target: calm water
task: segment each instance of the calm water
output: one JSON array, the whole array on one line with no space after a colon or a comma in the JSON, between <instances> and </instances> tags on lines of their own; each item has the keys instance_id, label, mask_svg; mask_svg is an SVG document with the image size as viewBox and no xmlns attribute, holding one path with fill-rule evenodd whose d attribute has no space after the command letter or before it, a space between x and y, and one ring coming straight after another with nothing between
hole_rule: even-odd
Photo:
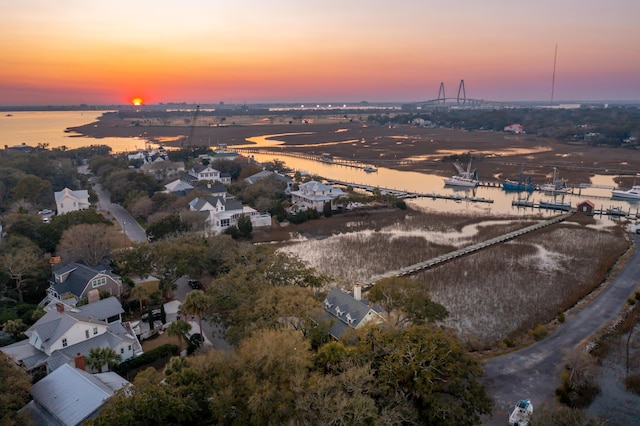
<instances>
[{"instance_id":1,"label":"calm water","mask_svg":"<svg viewBox=\"0 0 640 426\"><path fill-rule=\"evenodd\" d=\"M122 138L112 137L99 139L95 138L83 137L75 133L66 133L65 129L94 122L102 115L103 111L48 111L44 112L0 112L0 147L18 145L24 143L34 147L40 143L48 143L50 148L58 148L64 146L70 149L97 144L110 145L115 153L134 151L145 146L145 140L138 138Z\"/></svg>"},{"instance_id":2,"label":"calm water","mask_svg":"<svg viewBox=\"0 0 640 426\"><path fill-rule=\"evenodd\" d=\"M481 197L494 200L491 204L420 198L411 201L419 206L438 211L517 216L534 214L543 217L558 214L552 211L517 208L511 205L511 201L521 196L516 193L508 193L500 189L479 187L473 190L462 190L444 186L442 177L429 174L399 171L381 167L376 173L367 173L360 169L307 160L281 155L264 155L256 154L255 159L259 161L269 161L277 158L285 162L289 168L337 180L377 187L429 194L457 194L473 197ZM103 111L57 111L55 112L3 112L0 116L0 147L11 146L23 143L34 146L40 143L48 143L50 147L62 147L74 148L96 144L110 145L115 153L137 150L145 146L145 140L138 138L119 138L115 137L103 138L79 137L73 133L66 133L65 128L94 123ZM640 203L611 199L610 190L600 189L583 189L580 195L568 194L555 200L575 205L588 198L599 208L619 207L634 214L640 209ZM281 144L276 135L265 135L249 139L257 145L246 145L253 147L267 147ZM612 176L593 176L591 184L615 186ZM554 197L536 192L529 197L536 202L541 200L552 201ZM601 219L600 224L610 224L609 219ZM577 187L578 183L569 182Z\"/></svg>"}]
</instances>

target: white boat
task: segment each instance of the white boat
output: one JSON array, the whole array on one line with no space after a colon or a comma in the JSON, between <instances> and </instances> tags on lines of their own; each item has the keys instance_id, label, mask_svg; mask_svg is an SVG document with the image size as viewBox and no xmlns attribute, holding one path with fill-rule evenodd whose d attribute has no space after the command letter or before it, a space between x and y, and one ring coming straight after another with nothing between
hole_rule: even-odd
<instances>
[{"instance_id":1,"label":"white boat","mask_svg":"<svg viewBox=\"0 0 640 426\"><path fill-rule=\"evenodd\" d=\"M444 180L445 184L450 186L473 187L477 187L479 183L476 170L471 171L471 160L470 160L466 171L459 164L455 163L454 164L459 173L459 174L451 177Z\"/></svg>"},{"instance_id":2,"label":"white boat","mask_svg":"<svg viewBox=\"0 0 640 426\"><path fill-rule=\"evenodd\" d=\"M527 426L533 413L533 407L530 400L520 400L516 405L513 411L509 417L509 426Z\"/></svg>"},{"instance_id":3,"label":"white boat","mask_svg":"<svg viewBox=\"0 0 640 426\"><path fill-rule=\"evenodd\" d=\"M377 172L378 170L375 166L371 165L366 165L363 170L368 173Z\"/></svg>"},{"instance_id":4,"label":"white boat","mask_svg":"<svg viewBox=\"0 0 640 426\"><path fill-rule=\"evenodd\" d=\"M540 186L540 190L546 192L560 193L564 193L568 192L567 181L558 179L557 170L554 166L553 179L552 183L547 183Z\"/></svg>"},{"instance_id":5,"label":"white boat","mask_svg":"<svg viewBox=\"0 0 640 426\"><path fill-rule=\"evenodd\" d=\"M640 200L640 185L634 185L631 189L627 190L615 190L617 189L612 190L612 196L616 198L632 199L639 200Z\"/></svg>"}]
</instances>

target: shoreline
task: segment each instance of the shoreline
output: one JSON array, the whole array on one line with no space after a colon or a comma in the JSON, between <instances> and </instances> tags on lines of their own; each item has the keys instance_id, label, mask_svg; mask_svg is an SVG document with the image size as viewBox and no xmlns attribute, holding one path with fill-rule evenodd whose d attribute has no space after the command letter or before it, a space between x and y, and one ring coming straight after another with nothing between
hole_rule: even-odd
<instances>
[{"instance_id":1,"label":"shoreline","mask_svg":"<svg viewBox=\"0 0 640 426\"><path fill-rule=\"evenodd\" d=\"M631 165L640 163L640 151L622 148L596 147L569 144L531 135L516 135L504 132L478 131L474 132L443 128L426 128L411 126L391 127L365 124L361 122L340 122L316 124L295 124L269 123L254 116L253 125L210 125L206 126L170 125L156 125L154 121L123 119L107 115L90 124L69 128L75 132L95 138L118 137L136 137L173 147L181 147L192 130L192 146L214 146L225 143L229 148L239 145L251 145L249 138L278 134L283 145L268 148L275 153L284 150L305 154L331 153L336 157L354 159L366 164L381 164L397 170L429 173L446 177L455 173L453 162L456 156L471 153L474 165L482 179L491 180L517 179L524 164L524 173L540 184L550 181L553 166L561 170L561 177L572 183L588 182L593 174L623 175L615 180L621 188L631 187L636 170Z\"/></svg>"}]
</instances>

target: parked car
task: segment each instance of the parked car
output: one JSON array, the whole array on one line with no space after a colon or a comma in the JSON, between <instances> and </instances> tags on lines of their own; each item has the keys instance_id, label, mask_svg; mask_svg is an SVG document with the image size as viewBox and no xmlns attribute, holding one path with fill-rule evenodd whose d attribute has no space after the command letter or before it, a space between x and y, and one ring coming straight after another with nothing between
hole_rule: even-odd
<instances>
[{"instance_id":1,"label":"parked car","mask_svg":"<svg viewBox=\"0 0 640 426\"><path fill-rule=\"evenodd\" d=\"M52 210L48 209L46 209L39 211L38 214L41 215L49 215L53 213Z\"/></svg>"},{"instance_id":2,"label":"parked car","mask_svg":"<svg viewBox=\"0 0 640 426\"><path fill-rule=\"evenodd\" d=\"M161 314L161 309L153 309L151 315L152 313L152 318L155 320L161 320L162 315ZM143 321L148 319L148 313L149 312L145 313L141 316L141 320L143 320Z\"/></svg>"},{"instance_id":3,"label":"parked car","mask_svg":"<svg viewBox=\"0 0 640 426\"><path fill-rule=\"evenodd\" d=\"M200 281L196 280L189 280L188 282L189 286L193 289L202 289L203 287Z\"/></svg>"}]
</instances>

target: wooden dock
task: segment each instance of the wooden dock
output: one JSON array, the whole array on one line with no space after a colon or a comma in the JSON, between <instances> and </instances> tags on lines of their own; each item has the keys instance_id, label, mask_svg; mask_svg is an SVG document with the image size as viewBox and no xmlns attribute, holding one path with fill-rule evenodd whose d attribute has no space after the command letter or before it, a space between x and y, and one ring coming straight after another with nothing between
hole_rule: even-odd
<instances>
[{"instance_id":1,"label":"wooden dock","mask_svg":"<svg viewBox=\"0 0 640 426\"><path fill-rule=\"evenodd\" d=\"M411 265L373 277L361 283L362 290L367 291L378 281L385 278L398 277L411 275L424 270L429 269L447 262L478 251L491 246L511 240L521 235L561 222L572 216L575 212L571 211L554 218L493 238L486 241L474 244L439 256L426 261Z\"/></svg>"}]
</instances>

